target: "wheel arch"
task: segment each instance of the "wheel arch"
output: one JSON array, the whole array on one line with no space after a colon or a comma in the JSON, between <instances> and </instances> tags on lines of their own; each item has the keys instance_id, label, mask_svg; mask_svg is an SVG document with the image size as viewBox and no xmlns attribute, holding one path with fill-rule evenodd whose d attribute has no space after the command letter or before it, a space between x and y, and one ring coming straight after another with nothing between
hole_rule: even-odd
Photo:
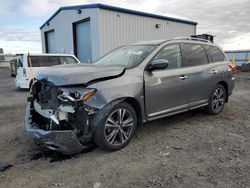
<instances>
[{"instance_id":1,"label":"wheel arch","mask_svg":"<svg viewBox=\"0 0 250 188\"><path fill-rule=\"evenodd\" d=\"M133 107L136 113L137 117L138 125L142 125L143 120L142 119L142 110L139 102L134 98L130 97L125 97L123 101L127 103Z\"/></svg>"},{"instance_id":2,"label":"wheel arch","mask_svg":"<svg viewBox=\"0 0 250 188\"><path fill-rule=\"evenodd\" d=\"M106 106L110 104L113 105L115 105L119 103L124 101L125 102L132 106L136 113L137 117L138 125L142 125L143 121L143 114L142 109L138 100L132 97L124 97L116 99L115 99L107 104Z\"/></svg>"},{"instance_id":3,"label":"wheel arch","mask_svg":"<svg viewBox=\"0 0 250 188\"><path fill-rule=\"evenodd\" d=\"M125 102L132 106L132 107L135 111L136 112L138 125L141 126L143 122L143 114L142 109L139 102L134 98L132 97L122 97L113 100L106 104L100 109L99 113L96 114L94 119L93 120L94 130L99 125L100 121L103 117L104 115L108 113L108 111L114 107L116 105L122 102Z\"/></svg>"},{"instance_id":4,"label":"wheel arch","mask_svg":"<svg viewBox=\"0 0 250 188\"><path fill-rule=\"evenodd\" d=\"M226 94L226 102L228 102L228 85L225 81L221 81L217 83L221 85L225 88Z\"/></svg>"}]
</instances>

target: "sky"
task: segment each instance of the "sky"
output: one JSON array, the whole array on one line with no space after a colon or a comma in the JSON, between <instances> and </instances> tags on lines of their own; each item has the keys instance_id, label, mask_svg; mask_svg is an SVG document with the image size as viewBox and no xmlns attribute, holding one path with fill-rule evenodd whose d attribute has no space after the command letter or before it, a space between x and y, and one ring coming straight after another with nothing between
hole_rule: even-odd
<instances>
[{"instance_id":1,"label":"sky","mask_svg":"<svg viewBox=\"0 0 250 188\"><path fill-rule=\"evenodd\" d=\"M231 50L250 49L250 0L142 0L103 0L99 1L85 0L0 0L0 48L3 48L5 53L36 52L41 52L41 36L39 27L61 6L77 5L95 3L102 3L120 7L132 9L162 15L198 22L197 29L197 34L208 33L216 36L215 39L215 43L219 44L224 50Z\"/></svg>"}]
</instances>

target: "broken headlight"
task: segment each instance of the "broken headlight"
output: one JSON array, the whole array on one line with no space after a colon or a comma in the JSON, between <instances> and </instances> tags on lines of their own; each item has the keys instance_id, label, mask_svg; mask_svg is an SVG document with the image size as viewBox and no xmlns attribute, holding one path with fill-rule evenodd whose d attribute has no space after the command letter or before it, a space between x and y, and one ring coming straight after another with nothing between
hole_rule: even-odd
<instances>
[{"instance_id":1,"label":"broken headlight","mask_svg":"<svg viewBox=\"0 0 250 188\"><path fill-rule=\"evenodd\" d=\"M72 89L64 89L66 88L62 89L62 92L59 96L58 94L58 99L64 102L70 101L75 102L83 101L83 102L87 100L91 97L93 96L96 91L96 89L81 89L77 90L77 91L71 88Z\"/></svg>"}]
</instances>

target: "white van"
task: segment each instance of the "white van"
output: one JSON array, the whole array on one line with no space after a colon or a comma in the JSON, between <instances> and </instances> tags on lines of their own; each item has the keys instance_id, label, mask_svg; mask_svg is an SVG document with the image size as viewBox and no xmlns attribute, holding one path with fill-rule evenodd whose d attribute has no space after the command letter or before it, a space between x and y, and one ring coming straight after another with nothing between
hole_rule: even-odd
<instances>
[{"instance_id":1,"label":"white van","mask_svg":"<svg viewBox=\"0 0 250 188\"><path fill-rule=\"evenodd\" d=\"M17 54L17 73L15 81L17 89L18 88L25 88L29 89L32 84L33 78L35 74L36 71L43 69L47 67L52 66L63 64L76 64L80 63L78 59L73 55L67 54L31 54L27 53L29 54Z\"/></svg>"}]
</instances>

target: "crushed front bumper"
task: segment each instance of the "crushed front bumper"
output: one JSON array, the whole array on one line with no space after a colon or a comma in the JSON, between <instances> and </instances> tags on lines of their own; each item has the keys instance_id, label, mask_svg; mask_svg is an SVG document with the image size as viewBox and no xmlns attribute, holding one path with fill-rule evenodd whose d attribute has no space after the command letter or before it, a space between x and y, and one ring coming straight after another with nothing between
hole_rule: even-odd
<instances>
[{"instance_id":1,"label":"crushed front bumper","mask_svg":"<svg viewBox=\"0 0 250 188\"><path fill-rule=\"evenodd\" d=\"M65 154L72 154L77 153L88 147L81 143L77 135L77 130L54 130L48 131L41 129L35 124L32 122L31 105L32 102L28 102L27 104L25 118L25 128L29 135L34 138L36 143L40 146L50 150L56 151Z\"/></svg>"}]
</instances>

